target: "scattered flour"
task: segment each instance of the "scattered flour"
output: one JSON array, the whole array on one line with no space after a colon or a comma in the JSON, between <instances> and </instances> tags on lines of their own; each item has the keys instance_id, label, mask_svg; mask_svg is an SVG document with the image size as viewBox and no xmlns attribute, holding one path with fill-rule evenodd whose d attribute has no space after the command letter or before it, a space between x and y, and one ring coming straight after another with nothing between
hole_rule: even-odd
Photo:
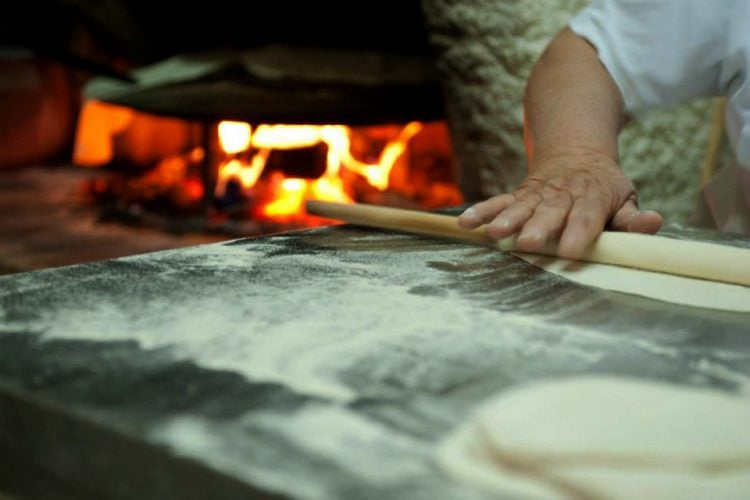
<instances>
[{"instance_id":1,"label":"scattered flour","mask_svg":"<svg viewBox=\"0 0 750 500\"><path fill-rule=\"evenodd\" d=\"M614 343L649 342L625 336L612 337L577 325L557 324L552 328L544 317L489 308L465 297L449 286L447 272L427 265L430 261L463 262L472 252L463 248L388 253L388 261L382 252L312 253L278 254L279 244L258 243L250 245L215 244L129 259L153 266L163 263L165 279L177 280L182 291L177 301L172 294L127 297L85 292L97 298L77 300L77 306L42 312L41 318L22 327L44 332L45 338L75 338L89 340L137 340L145 349L168 348L206 368L235 371L254 381L280 383L299 393L345 403L354 400L365 384L384 383L396 369L402 382L418 389L439 390L440 383L455 384L450 375L470 359L474 366L464 371L496 370L499 352L507 366L500 368L521 373L545 363L550 370L596 365ZM197 276L170 276L176 266ZM425 294L413 292L416 285L441 292ZM364 379L350 378L366 362Z\"/></svg>"}]
</instances>

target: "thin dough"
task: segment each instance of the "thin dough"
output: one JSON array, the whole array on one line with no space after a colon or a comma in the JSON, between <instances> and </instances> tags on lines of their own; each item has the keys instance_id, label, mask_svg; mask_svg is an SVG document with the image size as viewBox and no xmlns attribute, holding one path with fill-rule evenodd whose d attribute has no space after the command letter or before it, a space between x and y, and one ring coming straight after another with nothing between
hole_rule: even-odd
<instances>
[{"instance_id":1,"label":"thin dough","mask_svg":"<svg viewBox=\"0 0 750 500\"><path fill-rule=\"evenodd\" d=\"M578 262L543 256L513 252L516 256L540 268L580 284L637 295L659 300L685 305L737 312L750 312L750 287L687 277L604 264Z\"/></svg>"},{"instance_id":2,"label":"thin dough","mask_svg":"<svg viewBox=\"0 0 750 500\"><path fill-rule=\"evenodd\" d=\"M482 404L465 424L448 437L439 448L438 461L450 477L467 482L500 498L534 499L619 499L661 498L692 499L720 498L724 500L750 498L750 399L718 392L638 379L590 376L538 382L512 389Z\"/></svg>"}]
</instances>

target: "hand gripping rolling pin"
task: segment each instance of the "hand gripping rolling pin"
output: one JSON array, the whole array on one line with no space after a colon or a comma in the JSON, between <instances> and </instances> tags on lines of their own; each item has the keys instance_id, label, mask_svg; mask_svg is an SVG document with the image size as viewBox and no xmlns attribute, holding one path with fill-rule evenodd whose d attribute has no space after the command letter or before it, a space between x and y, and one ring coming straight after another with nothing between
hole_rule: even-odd
<instances>
[{"instance_id":1,"label":"hand gripping rolling pin","mask_svg":"<svg viewBox=\"0 0 750 500\"><path fill-rule=\"evenodd\" d=\"M750 249L700 242L682 240L646 234L604 231L579 260L590 262L615 265L714 281L750 286ZM488 237L484 226L470 230L460 228L454 216L364 204L350 204L319 201L307 201L306 205L307 213L360 225L459 240L492 246L505 251L517 251L514 236L497 242ZM552 242L533 253L555 256L557 244Z\"/></svg>"}]
</instances>

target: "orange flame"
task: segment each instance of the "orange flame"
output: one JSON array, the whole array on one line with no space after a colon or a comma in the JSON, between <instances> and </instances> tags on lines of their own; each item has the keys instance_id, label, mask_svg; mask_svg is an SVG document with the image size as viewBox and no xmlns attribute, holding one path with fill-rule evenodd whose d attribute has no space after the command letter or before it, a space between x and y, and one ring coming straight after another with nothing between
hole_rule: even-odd
<instances>
[{"instance_id":1,"label":"orange flame","mask_svg":"<svg viewBox=\"0 0 750 500\"><path fill-rule=\"evenodd\" d=\"M422 124L418 122L410 122L401 131L395 140L388 142L381 154L378 163L374 164L369 164L361 162L352 156L349 149L348 136L346 146L341 148L343 155L342 163L348 168L363 175L373 187L375 187L381 191L385 191L388 187L389 183L388 179L391 171L396 161L403 153L409 140L422 129Z\"/></svg>"},{"instance_id":2,"label":"orange flame","mask_svg":"<svg viewBox=\"0 0 750 500\"><path fill-rule=\"evenodd\" d=\"M219 126L220 143L227 154L236 154L252 149L255 151L249 161L234 157L227 160L220 166L216 190L218 197L225 193L227 182L234 178L247 190L251 189L259 180L272 150L310 147L322 143L327 146L326 169L322 176L313 180L297 178L279 178L277 174L273 181L274 199L260 210L267 217L283 218L304 212L303 207L306 198L353 203L353 199L348 192L340 175L342 167L362 175L372 186L381 191L387 190L390 173L398 158L403 154L410 139L422 129L422 123L412 122L403 127L396 138L387 142L375 163L366 163L355 158L351 151L351 128L341 125L258 125L253 132L248 123L223 121Z\"/></svg>"},{"instance_id":3,"label":"orange flame","mask_svg":"<svg viewBox=\"0 0 750 500\"><path fill-rule=\"evenodd\" d=\"M112 105L97 101L86 101L82 107L77 125L75 146L73 153L73 162L78 165L87 167L98 166L108 163L113 159L113 147L110 138L117 133L126 129L133 119L134 113L131 109L122 106Z\"/></svg>"},{"instance_id":4,"label":"orange flame","mask_svg":"<svg viewBox=\"0 0 750 500\"><path fill-rule=\"evenodd\" d=\"M354 203L355 189L359 197L364 182L383 193L391 186L397 193L412 197L411 186L420 186L420 182L412 182L412 170L392 171L406 151L410 141L423 129L423 123L411 122L404 126L392 125L355 129L342 125L251 125L245 122L223 121L218 124L219 143L224 154L219 164L214 194L218 197L226 196L229 183L235 182L252 202L255 215L315 224L304 216L304 200L311 199ZM75 142L74 163L83 166L101 166L122 155L144 170L151 169L142 181L152 190L155 186L167 189L173 199L178 192L179 203L186 204L198 202L203 198L203 182L197 169L205 158L204 148L195 146L200 124L150 115L126 107L95 101L86 101L82 109ZM264 172L274 151L312 148L325 147L325 169L318 179L288 178L280 172ZM320 170L321 165L311 165L307 172ZM423 143L414 143L417 152ZM417 181L425 176L418 173Z\"/></svg>"},{"instance_id":5,"label":"orange flame","mask_svg":"<svg viewBox=\"0 0 750 500\"><path fill-rule=\"evenodd\" d=\"M221 145L225 153L232 154L239 153L246 150L250 147L251 128L249 124L243 122L227 121L222 121L218 127L219 136Z\"/></svg>"}]
</instances>

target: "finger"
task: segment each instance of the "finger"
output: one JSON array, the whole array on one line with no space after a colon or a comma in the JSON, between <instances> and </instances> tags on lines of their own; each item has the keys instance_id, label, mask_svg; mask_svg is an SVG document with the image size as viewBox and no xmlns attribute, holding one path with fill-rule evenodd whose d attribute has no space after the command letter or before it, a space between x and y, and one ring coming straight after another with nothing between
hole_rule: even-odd
<instances>
[{"instance_id":1,"label":"finger","mask_svg":"<svg viewBox=\"0 0 750 500\"><path fill-rule=\"evenodd\" d=\"M549 203L542 203L536 209L533 215L524 225L516 241L518 248L523 251L532 252L539 249L547 242L558 238L564 228L567 217L571 207L571 201L557 200L555 202Z\"/></svg>"},{"instance_id":2,"label":"finger","mask_svg":"<svg viewBox=\"0 0 750 500\"><path fill-rule=\"evenodd\" d=\"M607 205L602 198L595 197L584 197L575 201L568 217L566 225L559 242L558 253L560 257L571 259L579 259L602 231L609 216Z\"/></svg>"},{"instance_id":3,"label":"finger","mask_svg":"<svg viewBox=\"0 0 750 500\"><path fill-rule=\"evenodd\" d=\"M469 230L491 221L511 204L515 202L515 197L511 194L501 194L493 197L487 200L478 203L465 210L458 218L458 225Z\"/></svg>"},{"instance_id":4,"label":"finger","mask_svg":"<svg viewBox=\"0 0 750 500\"><path fill-rule=\"evenodd\" d=\"M614 230L632 232L654 234L660 229L663 223L663 219L661 215L654 211L640 211L633 199L630 199L618 210L612 220L611 225Z\"/></svg>"},{"instance_id":5,"label":"finger","mask_svg":"<svg viewBox=\"0 0 750 500\"><path fill-rule=\"evenodd\" d=\"M641 212L641 213L636 220L633 221L629 230L633 232L652 234L657 233L661 228L663 224L663 217L657 212L652 210Z\"/></svg>"},{"instance_id":6,"label":"finger","mask_svg":"<svg viewBox=\"0 0 750 500\"><path fill-rule=\"evenodd\" d=\"M537 206L533 215L524 225L516 242L520 249L531 252L540 249L547 241L558 239L564 227L573 202L571 195L566 192L555 191L547 194L544 201Z\"/></svg>"},{"instance_id":7,"label":"finger","mask_svg":"<svg viewBox=\"0 0 750 500\"><path fill-rule=\"evenodd\" d=\"M523 199L516 202L508 207L490 222L487 225L487 234L492 238L497 240L502 239L516 233L533 215L536 208L542 199L537 195L535 196L527 196Z\"/></svg>"}]
</instances>

